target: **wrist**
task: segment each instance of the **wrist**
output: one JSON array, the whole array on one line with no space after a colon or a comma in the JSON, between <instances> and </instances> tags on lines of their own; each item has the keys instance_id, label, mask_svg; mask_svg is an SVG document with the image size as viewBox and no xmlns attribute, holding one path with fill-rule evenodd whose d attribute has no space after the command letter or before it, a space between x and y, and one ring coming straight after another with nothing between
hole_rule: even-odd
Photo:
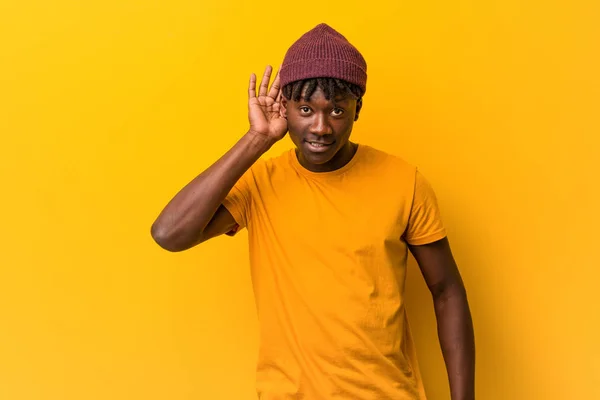
<instances>
[{"instance_id":1,"label":"wrist","mask_svg":"<svg viewBox=\"0 0 600 400\"><path fill-rule=\"evenodd\" d=\"M266 152L275 144L276 140L266 135L255 132L256 131L249 130L245 135L249 142L249 145L261 152Z\"/></svg>"},{"instance_id":2,"label":"wrist","mask_svg":"<svg viewBox=\"0 0 600 400\"><path fill-rule=\"evenodd\" d=\"M475 398L474 388L470 388L462 391L451 391L451 399L454 400L474 400Z\"/></svg>"}]
</instances>

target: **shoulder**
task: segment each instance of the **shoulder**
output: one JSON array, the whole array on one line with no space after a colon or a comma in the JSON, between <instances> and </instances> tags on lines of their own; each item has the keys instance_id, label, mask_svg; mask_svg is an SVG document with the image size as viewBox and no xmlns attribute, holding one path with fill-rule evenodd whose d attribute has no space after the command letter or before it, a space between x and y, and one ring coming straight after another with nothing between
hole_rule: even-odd
<instances>
[{"instance_id":1,"label":"shoulder","mask_svg":"<svg viewBox=\"0 0 600 400\"><path fill-rule=\"evenodd\" d=\"M277 154L261 158L256 164L255 162L255 167L263 173L267 175L272 175L272 174L290 167L290 159L293 149L287 149Z\"/></svg>"},{"instance_id":2,"label":"shoulder","mask_svg":"<svg viewBox=\"0 0 600 400\"><path fill-rule=\"evenodd\" d=\"M417 167L410 163L400 156L387 151L382 150L369 145L361 144L361 149L363 156L363 163L377 169L381 173L390 174L390 177L397 179L414 179L417 172Z\"/></svg>"},{"instance_id":3,"label":"shoulder","mask_svg":"<svg viewBox=\"0 0 600 400\"><path fill-rule=\"evenodd\" d=\"M288 149L278 154L270 156L264 156L257 160L248 171L246 176L251 177L257 186L267 181L271 181L276 176L284 174L290 167L289 159L293 150Z\"/></svg>"}]
</instances>

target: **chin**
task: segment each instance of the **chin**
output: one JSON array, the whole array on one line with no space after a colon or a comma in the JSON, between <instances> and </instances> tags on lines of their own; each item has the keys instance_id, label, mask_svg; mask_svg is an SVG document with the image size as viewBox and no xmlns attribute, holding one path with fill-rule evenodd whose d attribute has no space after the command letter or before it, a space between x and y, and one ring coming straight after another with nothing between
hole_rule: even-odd
<instances>
[{"instance_id":1,"label":"chin","mask_svg":"<svg viewBox=\"0 0 600 400\"><path fill-rule=\"evenodd\" d=\"M303 157L312 164L317 165L321 165L326 164L332 160L334 158L335 154L331 155L320 155L322 154L317 155L310 153L303 152Z\"/></svg>"}]
</instances>

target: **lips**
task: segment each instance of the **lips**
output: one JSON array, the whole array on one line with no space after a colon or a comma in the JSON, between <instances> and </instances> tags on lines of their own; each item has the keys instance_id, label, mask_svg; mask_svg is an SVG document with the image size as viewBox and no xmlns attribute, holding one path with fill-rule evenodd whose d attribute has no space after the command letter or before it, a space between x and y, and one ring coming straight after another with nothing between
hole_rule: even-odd
<instances>
[{"instance_id":1,"label":"lips","mask_svg":"<svg viewBox=\"0 0 600 400\"><path fill-rule=\"evenodd\" d=\"M314 141L310 141L304 140L305 145L308 150L312 152L324 152L330 149L334 143L335 142L326 143L328 142Z\"/></svg>"}]
</instances>

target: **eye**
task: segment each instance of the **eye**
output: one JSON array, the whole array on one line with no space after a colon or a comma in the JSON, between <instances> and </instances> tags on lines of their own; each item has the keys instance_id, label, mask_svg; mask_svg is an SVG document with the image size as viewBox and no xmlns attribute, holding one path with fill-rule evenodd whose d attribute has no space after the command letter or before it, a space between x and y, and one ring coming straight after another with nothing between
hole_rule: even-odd
<instances>
[{"instance_id":1,"label":"eye","mask_svg":"<svg viewBox=\"0 0 600 400\"><path fill-rule=\"evenodd\" d=\"M335 116L339 116L343 114L344 112L344 110L340 108L335 108L332 110L332 114Z\"/></svg>"},{"instance_id":2,"label":"eye","mask_svg":"<svg viewBox=\"0 0 600 400\"><path fill-rule=\"evenodd\" d=\"M306 106L302 106L299 108L302 113L306 113L305 114L310 112L310 108Z\"/></svg>"}]
</instances>

